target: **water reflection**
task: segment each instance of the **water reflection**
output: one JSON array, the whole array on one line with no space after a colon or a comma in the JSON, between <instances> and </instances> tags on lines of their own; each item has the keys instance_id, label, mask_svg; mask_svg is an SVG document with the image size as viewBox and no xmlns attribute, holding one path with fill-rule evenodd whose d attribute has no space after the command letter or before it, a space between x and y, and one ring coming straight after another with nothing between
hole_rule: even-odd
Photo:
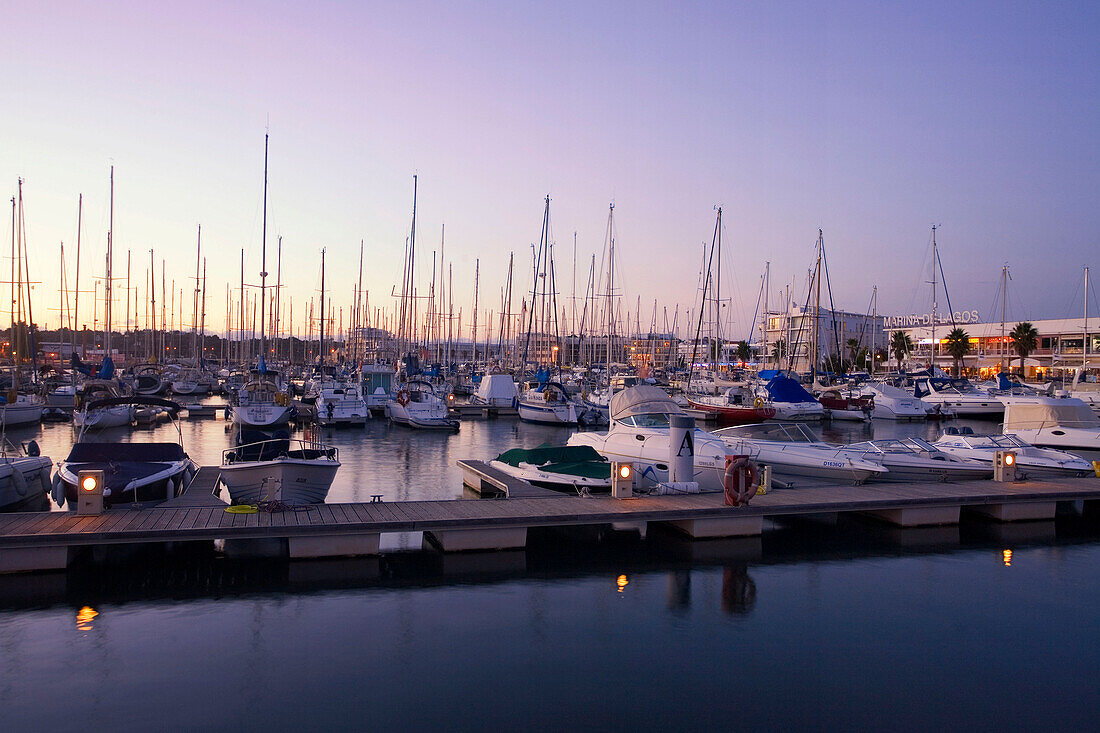
<instances>
[{"instance_id":1,"label":"water reflection","mask_svg":"<svg viewBox=\"0 0 1100 733\"><path fill-rule=\"evenodd\" d=\"M95 609L89 606L83 606L78 611L76 615L76 626L79 631L90 631L93 626L93 621L99 614Z\"/></svg>"}]
</instances>

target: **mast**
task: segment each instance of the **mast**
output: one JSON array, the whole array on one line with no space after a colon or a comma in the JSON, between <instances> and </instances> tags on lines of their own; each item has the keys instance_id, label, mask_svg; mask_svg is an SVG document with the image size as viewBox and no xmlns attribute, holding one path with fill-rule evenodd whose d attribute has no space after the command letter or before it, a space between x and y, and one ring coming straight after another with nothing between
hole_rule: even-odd
<instances>
[{"instance_id":1,"label":"mast","mask_svg":"<svg viewBox=\"0 0 1100 733\"><path fill-rule=\"evenodd\" d=\"M278 354L278 340L281 334L280 327L280 322L281 310L280 306L281 286L281 250L282 236L280 235L277 241L277 274L273 313L274 322L273 331L273 336L276 340L276 357Z\"/></svg>"},{"instance_id":2,"label":"mast","mask_svg":"<svg viewBox=\"0 0 1100 733\"><path fill-rule=\"evenodd\" d=\"M817 259L814 277L815 295L814 315L812 322L812 351L813 359L811 367L811 380L816 382L817 370L820 360L819 326L820 314L820 297L822 270L823 232L819 228L819 238L817 244Z\"/></svg>"},{"instance_id":3,"label":"mast","mask_svg":"<svg viewBox=\"0 0 1100 733\"><path fill-rule=\"evenodd\" d=\"M1088 300L1089 278L1089 266L1084 266L1084 320L1083 337L1082 360L1082 371L1087 367L1088 343Z\"/></svg>"},{"instance_id":4,"label":"mast","mask_svg":"<svg viewBox=\"0 0 1100 733\"><path fill-rule=\"evenodd\" d=\"M17 384L19 367L17 359L16 314L16 305L17 301L16 290L16 251L17 231L16 198L12 197L11 201L12 205L11 274L9 282L11 295L10 306L10 349L13 367L13 378ZM21 189L21 178L19 184Z\"/></svg>"},{"instance_id":5,"label":"mast","mask_svg":"<svg viewBox=\"0 0 1100 733\"><path fill-rule=\"evenodd\" d=\"M261 247L261 270L260 274L261 280L260 307L260 363L266 366L266 331L265 327L266 305L266 236L267 212L268 164L268 147L269 133L265 133L264 172L263 197L262 232Z\"/></svg>"},{"instance_id":6,"label":"mast","mask_svg":"<svg viewBox=\"0 0 1100 733\"><path fill-rule=\"evenodd\" d=\"M475 282L474 305L472 328L472 362L475 369L477 364L477 335L478 319L479 297L479 259L475 259Z\"/></svg>"},{"instance_id":7,"label":"mast","mask_svg":"<svg viewBox=\"0 0 1100 733\"><path fill-rule=\"evenodd\" d=\"M321 249L321 272L320 295L320 316L319 339L319 364L323 367L325 359L324 344L325 320L326 315L325 308L325 248ZM322 371L322 380L323 378L323 369Z\"/></svg>"},{"instance_id":8,"label":"mast","mask_svg":"<svg viewBox=\"0 0 1100 733\"><path fill-rule=\"evenodd\" d=\"M1008 268L1007 264L1002 266L1002 302L1001 325L1000 357L999 364L999 371L1004 373L1005 342L1006 336L1006 311L1007 289L1007 278Z\"/></svg>"},{"instance_id":9,"label":"mast","mask_svg":"<svg viewBox=\"0 0 1100 733\"><path fill-rule=\"evenodd\" d=\"M761 341L761 348L763 351L765 369L770 366L770 357L767 346L767 332L769 315L768 308L768 297L770 286L770 261L766 261L765 265L764 282L764 296L762 326Z\"/></svg>"},{"instance_id":10,"label":"mast","mask_svg":"<svg viewBox=\"0 0 1100 733\"><path fill-rule=\"evenodd\" d=\"M932 302L931 325L931 353L930 376L934 376L937 342L935 334L936 330L937 310L937 298L936 277L938 257L936 238L937 225L932 225L933 250L932 265Z\"/></svg>"},{"instance_id":11,"label":"mast","mask_svg":"<svg viewBox=\"0 0 1100 733\"><path fill-rule=\"evenodd\" d=\"M76 271L74 289L73 321L74 329L79 327L79 312L78 308L80 291L79 286L81 238L82 220L82 193L78 195L78 222L77 241L76 264ZM75 354L75 332L71 337L71 348ZM73 378L75 386L75 372L74 370ZM81 357L85 355L82 352Z\"/></svg>"},{"instance_id":12,"label":"mast","mask_svg":"<svg viewBox=\"0 0 1100 733\"><path fill-rule=\"evenodd\" d=\"M109 226L107 242L107 270L105 288L105 328L104 359L111 354L111 322L112 276L113 244L113 164L110 169L110 192L109 215Z\"/></svg>"},{"instance_id":13,"label":"mast","mask_svg":"<svg viewBox=\"0 0 1100 733\"><path fill-rule=\"evenodd\" d=\"M201 250L201 225L198 225L197 243L196 252L196 270L194 296L194 303L192 325L192 354L196 359L196 367L201 366L199 359L199 326L198 328L199 316L200 278Z\"/></svg>"},{"instance_id":14,"label":"mast","mask_svg":"<svg viewBox=\"0 0 1100 733\"><path fill-rule=\"evenodd\" d=\"M149 325L149 356L151 360L156 361L156 340L155 336L156 328L155 272L154 250L150 248L150 268L149 273L151 321Z\"/></svg>"},{"instance_id":15,"label":"mast","mask_svg":"<svg viewBox=\"0 0 1100 733\"><path fill-rule=\"evenodd\" d=\"M875 372L875 348L877 344L877 332L878 328L877 315L877 285L873 286L872 303L872 320L871 343L871 375L873 376Z\"/></svg>"}]
</instances>

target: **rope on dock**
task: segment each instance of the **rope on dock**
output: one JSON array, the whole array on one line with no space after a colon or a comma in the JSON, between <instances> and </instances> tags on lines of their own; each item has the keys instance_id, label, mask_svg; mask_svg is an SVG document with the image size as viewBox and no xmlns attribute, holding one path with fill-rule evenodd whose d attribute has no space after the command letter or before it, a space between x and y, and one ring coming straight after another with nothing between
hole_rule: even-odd
<instances>
[{"instance_id":1,"label":"rope on dock","mask_svg":"<svg viewBox=\"0 0 1100 733\"><path fill-rule=\"evenodd\" d=\"M243 504L231 505L225 508L225 513L240 514L254 514L261 511L271 513L308 511L315 508L314 505L295 505L289 504L276 500L262 501L255 504Z\"/></svg>"}]
</instances>

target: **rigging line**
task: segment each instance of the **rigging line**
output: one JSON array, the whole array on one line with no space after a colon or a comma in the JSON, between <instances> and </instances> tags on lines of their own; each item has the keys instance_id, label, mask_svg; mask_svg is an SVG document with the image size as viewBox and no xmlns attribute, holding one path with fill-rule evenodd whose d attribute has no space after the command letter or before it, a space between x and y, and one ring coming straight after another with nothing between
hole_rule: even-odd
<instances>
[{"instance_id":1,"label":"rigging line","mask_svg":"<svg viewBox=\"0 0 1100 733\"><path fill-rule=\"evenodd\" d=\"M686 392L690 392L691 382L693 375L700 334L705 310L706 294L710 279L711 270L721 219L721 209L719 209L714 234L712 241L710 255L706 270L706 275L703 281L702 297L696 334L693 345L691 363L689 366L689 372Z\"/></svg>"},{"instance_id":2,"label":"rigging line","mask_svg":"<svg viewBox=\"0 0 1100 733\"><path fill-rule=\"evenodd\" d=\"M938 262L941 279L941 283L943 286L951 319L952 327L954 329L958 327L958 325L955 320L953 307L951 303L949 292L946 283L946 281L942 266L942 261L937 252L936 259Z\"/></svg>"},{"instance_id":3,"label":"rigging line","mask_svg":"<svg viewBox=\"0 0 1100 733\"><path fill-rule=\"evenodd\" d=\"M802 332L805 326L806 318L806 310L817 276L816 272L808 278L807 299L804 305L801 318L799 323L799 327L794 340L796 344L801 344L802 340ZM793 366L795 354L791 344L787 344L787 352L788 370L793 370ZM790 317L790 312L788 309L788 320ZM813 369L816 371L816 364ZM815 319L815 328L816 326L816 317Z\"/></svg>"},{"instance_id":4,"label":"rigging line","mask_svg":"<svg viewBox=\"0 0 1100 733\"><path fill-rule=\"evenodd\" d=\"M756 319L758 315L763 297L765 283L763 273L761 276L761 284L752 320L749 325L746 343L751 344L752 334L756 327L757 326Z\"/></svg>"},{"instance_id":5,"label":"rigging line","mask_svg":"<svg viewBox=\"0 0 1100 733\"><path fill-rule=\"evenodd\" d=\"M824 244L822 239L822 262L829 298L831 316L836 349L835 356L839 359L841 355L839 336L839 331L837 324L836 313L831 286L827 261L827 257Z\"/></svg>"}]
</instances>

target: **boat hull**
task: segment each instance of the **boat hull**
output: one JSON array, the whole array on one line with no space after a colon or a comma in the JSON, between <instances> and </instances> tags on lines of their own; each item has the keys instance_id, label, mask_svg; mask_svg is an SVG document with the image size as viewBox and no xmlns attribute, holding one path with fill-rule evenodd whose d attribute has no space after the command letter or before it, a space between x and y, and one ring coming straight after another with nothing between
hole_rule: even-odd
<instances>
[{"instance_id":1,"label":"boat hull","mask_svg":"<svg viewBox=\"0 0 1100 733\"><path fill-rule=\"evenodd\" d=\"M262 501L279 501L289 504L317 504L324 503L340 465L339 461L320 459L277 458L271 461L257 461L226 464L221 467L220 481L227 487L233 503L256 503Z\"/></svg>"}]
</instances>

